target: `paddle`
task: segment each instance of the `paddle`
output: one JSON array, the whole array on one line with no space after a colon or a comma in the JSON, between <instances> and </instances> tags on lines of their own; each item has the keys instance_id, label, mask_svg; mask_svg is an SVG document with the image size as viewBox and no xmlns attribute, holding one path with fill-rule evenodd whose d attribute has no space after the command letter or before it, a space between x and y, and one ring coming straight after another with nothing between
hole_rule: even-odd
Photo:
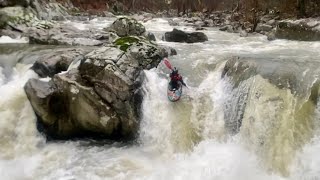
<instances>
[{"instance_id":1,"label":"paddle","mask_svg":"<svg viewBox=\"0 0 320 180\"><path fill-rule=\"evenodd\" d=\"M164 58L164 63L168 69L173 70L172 66L168 59L166 58Z\"/></svg>"}]
</instances>

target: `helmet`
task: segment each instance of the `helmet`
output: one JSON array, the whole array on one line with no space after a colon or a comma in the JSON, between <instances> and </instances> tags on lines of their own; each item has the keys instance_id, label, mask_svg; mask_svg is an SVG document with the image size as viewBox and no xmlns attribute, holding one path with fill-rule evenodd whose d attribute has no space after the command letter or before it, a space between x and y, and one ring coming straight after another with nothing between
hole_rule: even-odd
<instances>
[{"instance_id":1,"label":"helmet","mask_svg":"<svg viewBox=\"0 0 320 180\"><path fill-rule=\"evenodd\" d=\"M175 66L173 72L174 74L178 74L178 70Z\"/></svg>"}]
</instances>

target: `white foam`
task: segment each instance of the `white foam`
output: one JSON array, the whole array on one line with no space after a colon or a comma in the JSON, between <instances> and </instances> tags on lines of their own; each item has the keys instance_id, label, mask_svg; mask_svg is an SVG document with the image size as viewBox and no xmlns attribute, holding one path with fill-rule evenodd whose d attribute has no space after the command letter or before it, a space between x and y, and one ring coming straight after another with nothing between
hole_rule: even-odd
<instances>
[{"instance_id":1,"label":"white foam","mask_svg":"<svg viewBox=\"0 0 320 180\"><path fill-rule=\"evenodd\" d=\"M1 36L0 39L0 44L11 43L29 43L29 42L28 38L24 37L16 39L14 39L8 36Z\"/></svg>"},{"instance_id":2,"label":"white foam","mask_svg":"<svg viewBox=\"0 0 320 180\"><path fill-rule=\"evenodd\" d=\"M316 136L311 142L304 147L302 151L298 154L295 162L291 167L291 179L298 180L308 180L319 179L320 175L320 168L319 170L320 164L320 159L319 155L320 149L320 137Z\"/></svg>"}]
</instances>

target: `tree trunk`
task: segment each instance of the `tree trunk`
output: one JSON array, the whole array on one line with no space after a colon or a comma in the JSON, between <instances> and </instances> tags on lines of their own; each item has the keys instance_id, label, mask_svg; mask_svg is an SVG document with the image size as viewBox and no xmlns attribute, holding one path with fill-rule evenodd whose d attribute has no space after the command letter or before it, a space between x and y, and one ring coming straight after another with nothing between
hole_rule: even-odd
<instances>
[{"instance_id":1,"label":"tree trunk","mask_svg":"<svg viewBox=\"0 0 320 180\"><path fill-rule=\"evenodd\" d=\"M306 0L297 0L297 9L298 13L297 16L298 18L302 18L306 16L305 1Z\"/></svg>"}]
</instances>

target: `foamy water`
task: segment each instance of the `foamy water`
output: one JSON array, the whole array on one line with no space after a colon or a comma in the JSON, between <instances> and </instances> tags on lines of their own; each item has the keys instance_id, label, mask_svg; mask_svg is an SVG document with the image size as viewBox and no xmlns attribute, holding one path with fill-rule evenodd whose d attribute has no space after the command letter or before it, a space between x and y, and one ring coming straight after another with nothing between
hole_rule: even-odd
<instances>
[{"instance_id":1,"label":"foamy water","mask_svg":"<svg viewBox=\"0 0 320 180\"><path fill-rule=\"evenodd\" d=\"M271 106L265 106L257 100L260 106L249 106L245 113L254 117L259 116L255 124L243 126L239 133L232 136L225 127L226 109L232 111L235 96L246 89L233 90L227 79L221 79L225 59L233 55L240 55L252 57L288 57L298 61L308 60L317 61L320 54L318 50L320 42L302 42L279 40L270 42L263 36L254 36L242 39L238 34L230 34L212 29L203 32L209 36L209 41L204 43L188 44L171 43L158 41L162 44L171 46L177 49L178 55L170 58L171 63L179 68L189 87L184 89L183 96L179 102L173 103L168 101L166 94L169 70L162 64L156 69L146 71L146 80L143 86L145 92L139 136L137 144L124 146L120 144L106 145L94 145L86 141L56 142L45 142L44 138L36 129L36 118L23 90L24 83L30 78L37 78L36 74L29 70L30 65L17 64L9 78L4 76L0 67L0 178L6 180L38 180L105 179L152 179L157 180L172 179L176 180L185 179L250 180L263 179L267 180L294 179L320 179L320 161L318 154L320 147L320 138L316 132L312 133L312 138L304 143L301 148L291 149L295 146L286 146L278 148L279 142L293 142L286 140L286 136L277 136L281 141L275 141L267 147L263 146L256 142L262 138L270 143L273 138L263 134L268 123L260 124L264 122L272 122L277 119L288 123L292 119L280 118L265 115L285 115L289 113L275 112L271 111ZM146 28L156 33L158 39L167 30L172 29L165 19L156 19L145 23ZM286 162L281 157L267 156L276 150L280 154L285 153L287 148L293 159L285 165L289 174L284 173L278 169L272 167L278 162ZM248 86L253 87L249 93L254 94L256 89L275 88L258 77L248 80ZM288 101L292 98L291 93L274 90ZM103 24L108 22L93 21L88 22L98 28ZM85 30L89 25L83 25L75 23L73 24ZM264 115L253 110L266 110ZM191 27L179 27L177 28L190 30ZM265 99L274 94L265 94ZM281 129L284 135L289 131ZM73 63L73 67L77 67L77 63ZM281 158L277 162L274 158ZM252 100L247 103L257 102ZM294 116L285 116L291 118Z\"/></svg>"},{"instance_id":2,"label":"foamy water","mask_svg":"<svg viewBox=\"0 0 320 180\"><path fill-rule=\"evenodd\" d=\"M28 38L25 37L14 39L8 36L1 36L0 39L0 44L15 43L29 43L29 42Z\"/></svg>"}]
</instances>

